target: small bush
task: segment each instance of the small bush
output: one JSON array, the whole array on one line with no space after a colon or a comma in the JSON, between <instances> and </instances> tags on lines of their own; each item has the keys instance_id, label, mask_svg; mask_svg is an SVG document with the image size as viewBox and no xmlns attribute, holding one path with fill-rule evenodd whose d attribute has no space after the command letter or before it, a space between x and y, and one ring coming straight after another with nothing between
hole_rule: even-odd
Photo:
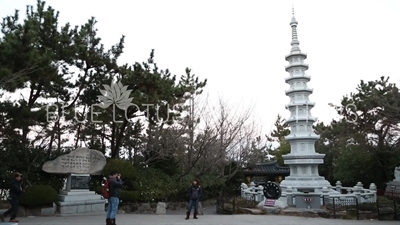
<instances>
[{"instance_id":1,"label":"small bush","mask_svg":"<svg viewBox=\"0 0 400 225\"><path fill-rule=\"evenodd\" d=\"M121 194L120 199L122 202L131 203L137 202L139 200L140 196L140 195L139 191L129 191L121 190Z\"/></svg>"},{"instance_id":2,"label":"small bush","mask_svg":"<svg viewBox=\"0 0 400 225\"><path fill-rule=\"evenodd\" d=\"M56 190L52 187L48 185L36 185L29 188L27 188L25 193L21 195L20 201L20 205L32 208L35 207L51 206L54 201L55 203L58 199L58 194Z\"/></svg>"},{"instance_id":3,"label":"small bush","mask_svg":"<svg viewBox=\"0 0 400 225\"><path fill-rule=\"evenodd\" d=\"M134 188L134 183L136 175L136 170L132 164L132 163L127 160L117 159L112 159L107 162L107 163L103 170L103 174L108 178L111 171L115 170L119 172L124 183L124 189L129 190L133 190Z\"/></svg>"},{"instance_id":4,"label":"small bush","mask_svg":"<svg viewBox=\"0 0 400 225\"><path fill-rule=\"evenodd\" d=\"M358 205L358 209L361 211L376 211L377 209L377 207L376 203L362 203Z\"/></svg>"},{"instance_id":5,"label":"small bush","mask_svg":"<svg viewBox=\"0 0 400 225\"><path fill-rule=\"evenodd\" d=\"M131 203L138 202L140 195L139 191L133 191L121 190L121 194L120 199L122 202ZM102 188L103 187L99 186L94 189L97 194L102 195Z\"/></svg>"},{"instance_id":6,"label":"small bush","mask_svg":"<svg viewBox=\"0 0 400 225\"><path fill-rule=\"evenodd\" d=\"M348 220L352 220L356 218L356 212L354 211L346 211L342 218L343 219Z\"/></svg>"},{"instance_id":7,"label":"small bush","mask_svg":"<svg viewBox=\"0 0 400 225\"><path fill-rule=\"evenodd\" d=\"M95 188L94 186L93 192L94 190L96 194L102 195L102 186L97 186Z\"/></svg>"},{"instance_id":8,"label":"small bush","mask_svg":"<svg viewBox=\"0 0 400 225\"><path fill-rule=\"evenodd\" d=\"M137 178L138 184L138 188L141 194L140 201L163 201L167 198L174 194L178 193L178 188L177 184L169 175L165 174L162 170L149 167L138 171ZM189 188L189 185L186 187Z\"/></svg>"},{"instance_id":9,"label":"small bush","mask_svg":"<svg viewBox=\"0 0 400 225\"><path fill-rule=\"evenodd\" d=\"M234 200L232 201L235 201L235 205L238 207L245 208L256 208L258 204L258 202L253 200L249 200L242 197L237 197L232 199Z\"/></svg>"}]
</instances>

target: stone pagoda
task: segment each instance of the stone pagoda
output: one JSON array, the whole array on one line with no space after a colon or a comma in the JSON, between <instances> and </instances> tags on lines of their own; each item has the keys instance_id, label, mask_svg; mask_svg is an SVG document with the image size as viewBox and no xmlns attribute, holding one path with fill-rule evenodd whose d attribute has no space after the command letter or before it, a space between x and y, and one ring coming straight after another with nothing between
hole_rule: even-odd
<instances>
[{"instance_id":1,"label":"stone pagoda","mask_svg":"<svg viewBox=\"0 0 400 225\"><path fill-rule=\"evenodd\" d=\"M290 175L281 182L282 194L284 197L287 187L291 187L294 191L303 192L321 192L323 187L331 188L330 183L323 177L318 174L318 165L323 163L324 154L315 153L315 143L320 137L314 133L312 126L317 119L311 115L310 110L314 107L315 103L310 101L309 97L314 90L306 85L310 80L310 76L305 74L309 66L304 61L307 57L306 53L301 52L296 28L298 24L293 12L293 15L290 24L292 30L291 53L284 58L290 63L285 68L289 75L285 80L290 86L290 89L286 91L286 95L290 97L290 103L285 107L291 112L290 116L287 120L287 123L290 127L291 133L286 138L291 147L291 152L283 156L285 164L290 167Z\"/></svg>"}]
</instances>

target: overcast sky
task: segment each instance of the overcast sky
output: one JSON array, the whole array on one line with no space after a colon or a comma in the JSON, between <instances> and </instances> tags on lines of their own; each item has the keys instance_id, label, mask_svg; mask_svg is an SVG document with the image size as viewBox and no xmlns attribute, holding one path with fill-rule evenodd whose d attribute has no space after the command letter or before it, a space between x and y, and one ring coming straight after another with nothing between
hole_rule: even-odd
<instances>
[{"instance_id":1,"label":"overcast sky","mask_svg":"<svg viewBox=\"0 0 400 225\"><path fill-rule=\"evenodd\" d=\"M214 101L221 95L233 106L242 108L254 105L253 116L263 127L264 134L269 132L278 113L286 118L289 114L285 107L289 100L284 91L290 87L283 81L288 75L283 68L288 64L283 57L290 53L291 30L289 23L291 19L293 3L298 24L298 34L301 50L309 55L306 61L310 67L307 73L312 78L308 86L315 89L310 99L316 102L316 106L311 113L326 123L336 116L327 103L339 104L343 95L353 92L360 80L374 80L382 76L390 76L392 82L399 83L400 45L400 0L342 0L330 1L326 0L300 1L245 0L239 1L205 0L201 1L187 0L176 1L168 0L148 0L144 1L132 0L72 0L68 1L48 0L47 4L60 11L60 24L82 25L92 16L98 20L98 33L107 47L118 42L121 35L125 35L125 51L121 59L121 64L146 61L152 48L155 49L155 59L160 69L168 68L173 74L182 75L186 67L190 67L195 75L208 80L206 92ZM36 0L0 0L0 17L13 14L15 9L19 9L23 15L27 4L36 5Z\"/></svg>"}]
</instances>

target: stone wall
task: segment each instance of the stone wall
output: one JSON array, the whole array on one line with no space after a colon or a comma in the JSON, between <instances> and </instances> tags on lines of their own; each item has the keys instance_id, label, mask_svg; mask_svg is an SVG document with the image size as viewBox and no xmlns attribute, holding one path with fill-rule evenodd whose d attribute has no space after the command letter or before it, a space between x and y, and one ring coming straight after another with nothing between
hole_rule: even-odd
<instances>
[{"instance_id":1,"label":"stone wall","mask_svg":"<svg viewBox=\"0 0 400 225\"><path fill-rule=\"evenodd\" d=\"M17 217L39 216L54 216L56 212L56 206L57 205L53 204L53 207L45 207L30 209L25 208L27 207L19 206ZM4 201L0 201L0 213L2 213L6 211L10 206L10 205L8 202Z\"/></svg>"},{"instance_id":2,"label":"stone wall","mask_svg":"<svg viewBox=\"0 0 400 225\"><path fill-rule=\"evenodd\" d=\"M154 214L156 211L157 206L157 202L147 203L125 203L121 202L119 208L119 213L125 213L146 214ZM169 202L171 203L166 203L166 210L169 211L177 211L186 210L188 205L188 202ZM200 201L203 208L207 206L213 206L216 204L216 200L208 200L204 201Z\"/></svg>"}]
</instances>

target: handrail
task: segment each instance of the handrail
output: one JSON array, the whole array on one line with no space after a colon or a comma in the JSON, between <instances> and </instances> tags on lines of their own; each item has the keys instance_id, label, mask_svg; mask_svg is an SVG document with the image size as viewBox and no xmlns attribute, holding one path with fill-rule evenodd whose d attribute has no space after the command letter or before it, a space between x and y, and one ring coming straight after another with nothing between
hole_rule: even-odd
<instances>
[{"instance_id":1,"label":"handrail","mask_svg":"<svg viewBox=\"0 0 400 225\"><path fill-rule=\"evenodd\" d=\"M372 202L376 202L377 197L377 193L375 184L371 184L369 189L363 188L361 183L359 182L353 187L342 187L340 184L329 188L335 190L341 194L327 194L321 193L321 197L336 198L340 198L338 199L345 198L343 199L350 198L357 198L359 203ZM263 186L261 185L256 186L252 181L250 187L243 183L241 186L241 196L247 198L253 198L257 201L263 201L265 198L263 194ZM294 192L290 195L295 196L302 193ZM343 193L345 191L348 193Z\"/></svg>"}]
</instances>

